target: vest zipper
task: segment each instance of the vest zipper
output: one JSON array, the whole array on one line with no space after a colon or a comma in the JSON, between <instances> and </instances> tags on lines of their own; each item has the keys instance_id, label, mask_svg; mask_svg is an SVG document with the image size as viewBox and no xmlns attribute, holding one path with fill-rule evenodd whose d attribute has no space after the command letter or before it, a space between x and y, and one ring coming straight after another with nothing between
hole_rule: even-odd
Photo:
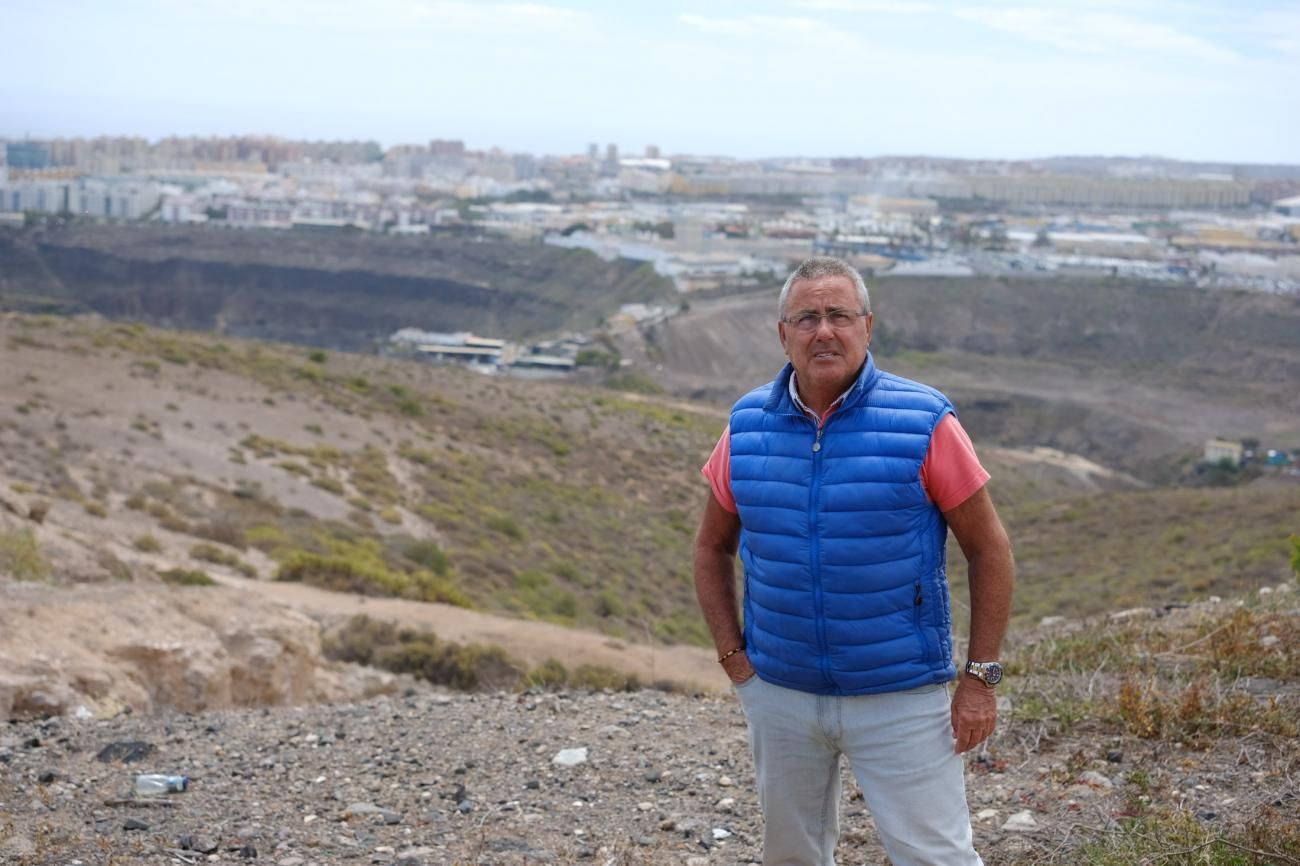
<instances>
[{"instance_id":1,"label":"vest zipper","mask_svg":"<svg viewBox=\"0 0 1300 866\"><path fill-rule=\"evenodd\" d=\"M820 456L822 435L829 419L817 425L815 440L812 447L813 455L813 475L810 490L809 516L810 566L812 571L815 609L820 667L825 681L834 686L829 667L829 651L826 633L826 619L823 604L822 579L820 565L820 540L818 530L818 502L820 490Z\"/></svg>"}]
</instances>

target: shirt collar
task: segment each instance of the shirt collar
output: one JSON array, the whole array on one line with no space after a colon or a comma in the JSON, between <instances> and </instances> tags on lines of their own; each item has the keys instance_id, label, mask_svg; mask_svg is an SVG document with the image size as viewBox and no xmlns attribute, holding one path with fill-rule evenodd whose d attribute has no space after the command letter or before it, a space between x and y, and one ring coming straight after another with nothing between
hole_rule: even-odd
<instances>
[{"instance_id":1,"label":"shirt collar","mask_svg":"<svg viewBox=\"0 0 1300 866\"><path fill-rule=\"evenodd\" d=\"M813 419L820 422L825 416L820 416L814 411L805 405L799 396L796 384L796 373L792 370L789 378L788 387L791 398L796 407ZM853 389L855 383L849 386L827 409L826 415L839 407Z\"/></svg>"}]
</instances>

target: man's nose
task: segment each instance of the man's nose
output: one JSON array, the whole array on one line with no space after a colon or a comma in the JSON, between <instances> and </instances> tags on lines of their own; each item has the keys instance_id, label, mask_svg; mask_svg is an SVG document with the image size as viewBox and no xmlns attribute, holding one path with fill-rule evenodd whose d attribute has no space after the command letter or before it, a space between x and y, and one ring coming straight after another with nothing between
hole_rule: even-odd
<instances>
[{"instance_id":1,"label":"man's nose","mask_svg":"<svg viewBox=\"0 0 1300 866\"><path fill-rule=\"evenodd\" d=\"M824 315L819 317L815 330L816 335L821 339L824 332L828 332L833 335L835 330L830 323L830 315Z\"/></svg>"}]
</instances>

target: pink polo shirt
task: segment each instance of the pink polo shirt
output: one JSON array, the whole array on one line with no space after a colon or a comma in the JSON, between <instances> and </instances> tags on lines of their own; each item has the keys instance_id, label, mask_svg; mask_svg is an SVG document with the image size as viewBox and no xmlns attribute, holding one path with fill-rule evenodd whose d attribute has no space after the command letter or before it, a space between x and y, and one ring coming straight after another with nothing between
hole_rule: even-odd
<instances>
[{"instance_id":1,"label":"pink polo shirt","mask_svg":"<svg viewBox=\"0 0 1300 866\"><path fill-rule=\"evenodd\" d=\"M943 512L951 511L984 486L990 477L977 458L971 440L954 415L948 413L936 427L920 471L920 479L929 499ZM709 481L715 498L722 507L733 514L738 512L731 489L729 426L723 432L702 472ZM819 421L822 426L839 405L838 399ZM816 416L796 398L796 403L812 416Z\"/></svg>"}]
</instances>

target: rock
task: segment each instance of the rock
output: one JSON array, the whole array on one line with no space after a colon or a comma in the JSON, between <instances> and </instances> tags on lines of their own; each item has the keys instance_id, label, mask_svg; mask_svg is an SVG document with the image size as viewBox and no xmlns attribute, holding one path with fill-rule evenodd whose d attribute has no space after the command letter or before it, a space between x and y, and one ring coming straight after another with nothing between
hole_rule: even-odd
<instances>
[{"instance_id":1,"label":"rock","mask_svg":"<svg viewBox=\"0 0 1300 866\"><path fill-rule=\"evenodd\" d=\"M718 785L721 787L730 787L734 785L733 780L729 776L723 775L718 781Z\"/></svg>"},{"instance_id":2,"label":"rock","mask_svg":"<svg viewBox=\"0 0 1300 866\"><path fill-rule=\"evenodd\" d=\"M403 819L401 814L386 810L381 812L385 824L391 826L401 824Z\"/></svg>"},{"instance_id":3,"label":"rock","mask_svg":"<svg viewBox=\"0 0 1300 866\"><path fill-rule=\"evenodd\" d=\"M552 759L552 764L560 766L576 766L588 762L588 751L587 747L578 747L560 750Z\"/></svg>"},{"instance_id":4,"label":"rock","mask_svg":"<svg viewBox=\"0 0 1300 866\"><path fill-rule=\"evenodd\" d=\"M121 762L125 764L136 763L154 754L156 750L155 746L147 742L141 741L122 741L108 744L96 755L96 759L103 763Z\"/></svg>"},{"instance_id":5,"label":"rock","mask_svg":"<svg viewBox=\"0 0 1300 866\"><path fill-rule=\"evenodd\" d=\"M1063 616L1045 616L1039 621L1039 626L1046 628L1055 626L1065 622L1066 618Z\"/></svg>"},{"instance_id":6,"label":"rock","mask_svg":"<svg viewBox=\"0 0 1300 866\"><path fill-rule=\"evenodd\" d=\"M354 803L347 807L343 814L343 819L346 820L355 817L372 814L381 814L384 810L374 804L367 802Z\"/></svg>"},{"instance_id":7,"label":"rock","mask_svg":"<svg viewBox=\"0 0 1300 866\"><path fill-rule=\"evenodd\" d=\"M1111 763L1122 763L1124 756L1122 751L1116 750L1109 750L1106 755L1106 760Z\"/></svg>"},{"instance_id":8,"label":"rock","mask_svg":"<svg viewBox=\"0 0 1300 866\"><path fill-rule=\"evenodd\" d=\"M183 850L191 850L205 855L209 855L215 853L219 850L219 843L211 837L200 835L189 836L181 837L180 846Z\"/></svg>"},{"instance_id":9,"label":"rock","mask_svg":"<svg viewBox=\"0 0 1300 866\"><path fill-rule=\"evenodd\" d=\"M1125 610L1114 612L1109 615L1109 619L1114 622L1120 622L1154 618L1157 612L1150 608L1131 608Z\"/></svg>"},{"instance_id":10,"label":"rock","mask_svg":"<svg viewBox=\"0 0 1300 866\"><path fill-rule=\"evenodd\" d=\"M1113 783L1109 778L1097 771L1090 770L1083 772L1080 776L1079 781L1084 784L1094 788L1109 790L1113 787Z\"/></svg>"},{"instance_id":11,"label":"rock","mask_svg":"<svg viewBox=\"0 0 1300 866\"><path fill-rule=\"evenodd\" d=\"M8 858L12 857L15 861L33 856L36 852L36 844L29 837L19 834L10 837L0 842L0 861L10 862Z\"/></svg>"},{"instance_id":12,"label":"rock","mask_svg":"<svg viewBox=\"0 0 1300 866\"><path fill-rule=\"evenodd\" d=\"M986 808L978 812L975 816L976 820L981 821L989 820L999 815L998 810L990 808Z\"/></svg>"},{"instance_id":13,"label":"rock","mask_svg":"<svg viewBox=\"0 0 1300 866\"><path fill-rule=\"evenodd\" d=\"M256 859L258 855L256 848L251 844L246 844L239 848L239 856L245 859Z\"/></svg>"},{"instance_id":14,"label":"rock","mask_svg":"<svg viewBox=\"0 0 1300 866\"><path fill-rule=\"evenodd\" d=\"M1281 638L1275 635L1266 635L1260 639L1260 647L1267 648L1275 646L1281 643Z\"/></svg>"},{"instance_id":15,"label":"rock","mask_svg":"<svg viewBox=\"0 0 1300 866\"><path fill-rule=\"evenodd\" d=\"M1014 814L1002 825L1001 830L1005 832L1032 832L1039 829L1039 825L1030 811L1026 810Z\"/></svg>"},{"instance_id":16,"label":"rock","mask_svg":"<svg viewBox=\"0 0 1300 866\"><path fill-rule=\"evenodd\" d=\"M653 803L648 801L643 801L637 804L637 809L641 811L652 811L655 807Z\"/></svg>"},{"instance_id":17,"label":"rock","mask_svg":"<svg viewBox=\"0 0 1300 866\"><path fill-rule=\"evenodd\" d=\"M597 733L609 739L626 737L630 736L630 732L624 727L617 725L607 725L598 729Z\"/></svg>"},{"instance_id":18,"label":"rock","mask_svg":"<svg viewBox=\"0 0 1300 866\"><path fill-rule=\"evenodd\" d=\"M278 861L278 866L303 866L307 862L304 858L296 856L289 856Z\"/></svg>"},{"instance_id":19,"label":"rock","mask_svg":"<svg viewBox=\"0 0 1300 866\"><path fill-rule=\"evenodd\" d=\"M140 820L133 818L128 818L123 825L123 829L127 831L147 831L150 829L150 825Z\"/></svg>"},{"instance_id":20,"label":"rock","mask_svg":"<svg viewBox=\"0 0 1300 866\"><path fill-rule=\"evenodd\" d=\"M716 809L724 813L729 813L733 812L735 806L735 802L734 798L727 797L719 800L715 805Z\"/></svg>"},{"instance_id":21,"label":"rock","mask_svg":"<svg viewBox=\"0 0 1300 866\"><path fill-rule=\"evenodd\" d=\"M38 776L38 784L50 784L57 780L58 777L56 773L51 771L48 771Z\"/></svg>"},{"instance_id":22,"label":"rock","mask_svg":"<svg viewBox=\"0 0 1300 866\"><path fill-rule=\"evenodd\" d=\"M712 833L713 840L723 840L732 836L731 832L723 828L713 828Z\"/></svg>"}]
</instances>

